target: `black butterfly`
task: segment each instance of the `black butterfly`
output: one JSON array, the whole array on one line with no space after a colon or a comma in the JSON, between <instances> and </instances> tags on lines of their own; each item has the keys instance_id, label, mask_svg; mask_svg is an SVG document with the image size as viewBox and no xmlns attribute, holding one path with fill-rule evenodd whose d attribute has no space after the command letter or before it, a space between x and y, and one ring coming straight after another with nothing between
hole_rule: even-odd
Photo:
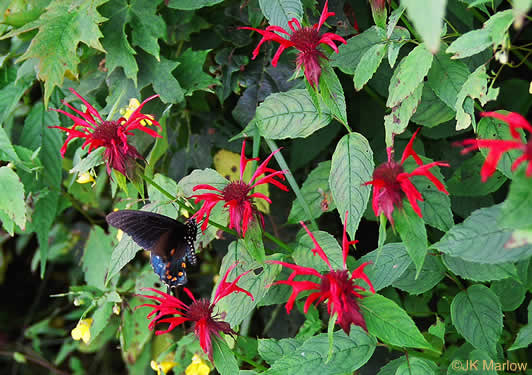
<instances>
[{"instance_id":1,"label":"black butterfly","mask_svg":"<svg viewBox=\"0 0 532 375\"><path fill-rule=\"evenodd\" d=\"M197 226L196 221L192 219L183 224L169 217L146 211L123 210L110 213L105 217L108 223L130 235L134 242L141 247L151 252L151 263L155 272L166 285L171 288L187 283L186 266L187 260L192 266L197 263L194 245L197 233Z\"/></svg>"}]
</instances>

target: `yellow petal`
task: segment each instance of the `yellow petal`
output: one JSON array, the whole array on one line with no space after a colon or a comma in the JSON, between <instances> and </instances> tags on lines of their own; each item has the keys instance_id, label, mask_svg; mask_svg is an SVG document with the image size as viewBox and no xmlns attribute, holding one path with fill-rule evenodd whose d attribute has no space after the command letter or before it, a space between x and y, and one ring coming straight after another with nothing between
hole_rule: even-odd
<instances>
[{"instance_id":1,"label":"yellow petal","mask_svg":"<svg viewBox=\"0 0 532 375\"><path fill-rule=\"evenodd\" d=\"M163 361L159 363L153 360L150 363L151 368L158 373L156 375L160 375L168 373L171 369L177 365L177 363L172 361Z\"/></svg>"},{"instance_id":2,"label":"yellow petal","mask_svg":"<svg viewBox=\"0 0 532 375\"><path fill-rule=\"evenodd\" d=\"M123 235L123 231L119 229L117 232L116 237L118 241L121 241Z\"/></svg>"},{"instance_id":3,"label":"yellow petal","mask_svg":"<svg viewBox=\"0 0 532 375\"><path fill-rule=\"evenodd\" d=\"M187 375L207 375L210 373L210 369L208 365L207 365L205 361L197 355L194 355L192 359L191 364L186 368L185 373Z\"/></svg>"},{"instance_id":4,"label":"yellow petal","mask_svg":"<svg viewBox=\"0 0 532 375\"><path fill-rule=\"evenodd\" d=\"M88 172L84 172L84 173L78 175L76 182L82 184L90 183L95 181L94 177Z\"/></svg>"},{"instance_id":5,"label":"yellow petal","mask_svg":"<svg viewBox=\"0 0 532 375\"><path fill-rule=\"evenodd\" d=\"M79 321L76 327L71 331L71 335L73 339L77 341L82 340L86 345L89 342L91 337L90 332L90 328L93 322L93 318L86 318L88 319L83 319Z\"/></svg>"}]
</instances>

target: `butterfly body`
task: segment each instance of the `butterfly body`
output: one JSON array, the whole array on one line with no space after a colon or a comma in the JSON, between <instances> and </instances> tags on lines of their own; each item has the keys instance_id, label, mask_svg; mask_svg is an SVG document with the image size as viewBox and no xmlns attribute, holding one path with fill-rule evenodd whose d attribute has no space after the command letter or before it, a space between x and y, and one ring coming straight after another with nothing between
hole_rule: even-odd
<instances>
[{"instance_id":1,"label":"butterfly body","mask_svg":"<svg viewBox=\"0 0 532 375\"><path fill-rule=\"evenodd\" d=\"M169 217L146 211L122 210L108 214L106 219L109 224L127 233L137 245L151 252L151 263L154 271L168 287L174 287L186 284L187 280L186 266L187 262L193 265L197 263L194 245L197 233L197 226L195 220L190 220L183 224Z\"/></svg>"}]
</instances>

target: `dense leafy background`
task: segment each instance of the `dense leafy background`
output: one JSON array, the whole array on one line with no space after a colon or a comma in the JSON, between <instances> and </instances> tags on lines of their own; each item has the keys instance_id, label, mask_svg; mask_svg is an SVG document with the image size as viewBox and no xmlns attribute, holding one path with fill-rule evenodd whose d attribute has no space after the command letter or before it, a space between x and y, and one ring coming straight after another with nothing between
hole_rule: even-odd
<instances>
[{"instance_id":1,"label":"dense leafy background","mask_svg":"<svg viewBox=\"0 0 532 375\"><path fill-rule=\"evenodd\" d=\"M264 238L258 232L242 241L211 226L198 240L200 265L189 272L189 287L197 296L210 296L216 277L239 259L238 273L253 269L239 284L254 294L254 302L237 293L221 301L219 307L239 335L235 341L228 337L216 341L214 364L220 373L322 374L461 374L452 363L469 360L526 363L530 356L532 313L532 179L509 169L516 154L508 153L487 183L480 180L485 151L462 156L453 142L472 137L506 139L511 136L503 121L478 117L478 111L505 110L527 115L532 104L530 89L531 53L530 0L405 0L391 3L386 24L376 26L367 0L330 0L328 26L347 40L337 55L327 48L318 92L295 73L295 50L286 50L275 68L270 63L278 45L264 43L256 60L250 58L260 36L239 26L286 25L293 16L308 26L317 21L324 2L312 0L4 0L0 2L0 288L3 303L0 315L0 367L10 374L61 373L151 373L150 360L176 359L175 373L183 373L196 352L206 359L192 334L182 329L157 337L147 328L146 309L134 310L142 301L134 296L143 287L160 286L144 254L126 235L118 241L116 230L106 225L104 215L116 208L144 208L174 217L185 213L170 201L190 196L196 183L226 184L225 175L236 180L242 136L249 137L248 154L264 156L282 146L273 163L288 171L289 194L270 187L271 205L258 206L266 214ZM366 270L378 293L359 303L370 333L353 326L349 335L326 328L328 316L323 304L303 315L302 302L287 316L284 307L290 289L269 284L288 275L280 266L261 263L265 259L281 259L325 271L324 264L310 255L312 244L297 222L306 221L336 268L341 266L339 241L346 209L350 215L346 226L349 237L360 241L348 260L349 267L373 260ZM79 104L68 89L72 87L105 115L117 118L130 99L161 95L143 110L159 119L163 129L159 140L138 133L133 143L146 159L146 180L109 179L98 150L88 155L72 142L63 160L59 152L65 135L47 127L72 122L47 108L62 108L61 100ZM440 193L422 177L413 181L426 199L421 204L423 221L406 205L396 221L395 231L379 224L371 209L369 185L374 167L386 160L386 147L394 145L397 158L415 130L422 128L414 146L424 161L443 160L452 165L436 172L451 194ZM93 317L89 344L73 340L69 334L80 318ZM93 185L77 183L78 175L89 170L96 177ZM228 215L219 208L212 213L212 220L225 225ZM468 373L497 373L486 370Z\"/></svg>"}]
</instances>

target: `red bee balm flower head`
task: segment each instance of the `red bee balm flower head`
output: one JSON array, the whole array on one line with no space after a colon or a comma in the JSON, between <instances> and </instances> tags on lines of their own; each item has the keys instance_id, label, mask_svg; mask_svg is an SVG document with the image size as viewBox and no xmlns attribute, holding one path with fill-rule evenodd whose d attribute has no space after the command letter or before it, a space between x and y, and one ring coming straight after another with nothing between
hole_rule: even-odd
<instances>
[{"instance_id":1,"label":"red bee balm flower head","mask_svg":"<svg viewBox=\"0 0 532 375\"><path fill-rule=\"evenodd\" d=\"M375 169L373 173L373 180L365 183L364 185L373 185L373 197L372 202L373 210L376 216L384 213L393 226L393 221L392 214L395 207L402 208L403 198L406 196L412 207L417 214L422 217L421 211L417 201L423 201L423 197L411 181L412 177L421 175L426 177L435 185L438 190L448 194L443 183L436 178L428 169L437 166L442 166L449 167L449 164L441 162L434 162L424 165L421 159L413 149L413 143L419 130L414 133L403 153L400 163L392 159L393 153L393 147L387 149L388 157L388 161L382 164ZM405 172L403 165L405 161L409 156L413 157L418 167L409 173Z\"/></svg>"},{"instance_id":2,"label":"red bee balm flower head","mask_svg":"<svg viewBox=\"0 0 532 375\"><path fill-rule=\"evenodd\" d=\"M524 153L514 161L511 167L512 171L516 170L520 164L526 161L528 165L526 169L526 173L527 177L532 176L532 137L527 142L523 142L517 129L525 129L532 135L532 127L522 115L515 113L502 114L497 112L484 112L479 115L486 117L492 117L503 121L508 124L513 140L483 139L468 139L458 143L466 147L462 151L463 154L481 148L487 148L489 151L484 164L481 170L481 178L484 183L496 170L497 165L504 153L514 149L520 150Z\"/></svg>"},{"instance_id":3,"label":"red bee balm flower head","mask_svg":"<svg viewBox=\"0 0 532 375\"><path fill-rule=\"evenodd\" d=\"M78 110L66 102L62 103L80 116L78 117L73 115L63 110L57 109L51 110L62 113L74 121L74 125L70 128L58 126L52 126L49 128L57 128L64 131L68 134L67 138L61 149L61 153L64 158L68 143L76 138L85 138L86 140L82 147L89 146L88 152L101 147L105 148L104 157L106 161L108 175L111 173L111 168L116 170L124 175L128 174L134 166L134 159L143 159L135 147L129 144L127 137L133 135L132 130L138 129L154 137L161 137L158 133L141 124L142 120L146 120L160 128L159 123L151 116L140 113L143 106L149 101L160 95L155 95L148 98L139 105L127 119L122 117L115 121L104 121L96 109L91 105L80 95L76 91L71 88L70 91L81 100L87 108L85 112Z\"/></svg>"},{"instance_id":4,"label":"red bee balm flower head","mask_svg":"<svg viewBox=\"0 0 532 375\"><path fill-rule=\"evenodd\" d=\"M263 163L259 165L248 183L243 181L243 176L247 163L251 161L258 161L258 158L248 159L245 156L245 140L242 146L240 165L240 180L228 183L222 191L210 185L201 184L194 187L193 191L204 189L214 191L216 193L207 193L190 196L195 199L195 203L204 201L203 206L192 216L198 220L205 218L201 227L204 232L207 227L210 214L212 210L219 202L224 201L224 206L229 208L230 223L229 227L235 229L240 235L244 236L252 219L258 216L262 220L262 214L260 214L253 203L253 198L259 198L271 203L271 200L265 195L257 192L251 193L256 186L269 183L287 192L288 188L275 178L277 177L284 180L284 171L277 171L267 167L270 160L279 150L275 151L267 157Z\"/></svg>"},{"instance_id":5,"label":"red bee balm flower head","mask_svg":"<svg viewBox=\"0 0 532 375\"><path fill-rule=\"evenodd\" d=\"M247 291L241 288L236 285L240 278L251 271L248 271L238 276L234 281L230 283L226 281L229 274L237 265L235 262L227 271L216 291L212 303L207 299L196 299L187 287L183 289L193 302L188 305L172 295L150 288L145 288L162 296L144 295L141 296L147 298L157 301L159 304L144 304L137 307L150 307L154 309L146 318L156 315L149 324L149 328L153 330L156 324L161 323L170 323L168 329L164 330L156 330L155 335L167 333L185 322L189 321L194 324L194 333L200 342L200 346L212 362L212 335L219 336L221 331L222 333L234 335L235 333L227 322L220 320L218 315L214 313L214 309L217 302L228 295L234 292L242 292L246 294L253 300L253 296Z\"/></svg>"},{"instance_id":6,"label":"red bee balm flower head","mask_svg":"<svg viewBox=\"0 0 532 375\"><path fill-rule=\"evenodd\" d=\"M369 263L364 263L349 274L346 268L346 261L350 245L359 241L349 241L346 232L348 214L346 211L342 242L343 270L333 270L325 253L314 236L308 229L303 222L300 222L311 238L315 246L311 251L319 256L329 267L330 271L323 275L315 269L278 261L269 261L294 270L287 280L279 281L273 283L290 285L293 289L286 305L287 314L291 312L298 294L306 290L314 291L307 298L304 307L305 314L313 302L317 304L327 300L327 309L330 315L337 314L337 323L348 335L352 323L367 330L365 322L358 306L357 300L364 297L357 291L367 291L363 287L355 284L356 279L363 279L374 294L375 292L373 286L363 270ZM293 279L300 275L311 275L319 278L320 282L306 281L297 281Z\"/></svg>"},{"instance_id":7,"label":"red bee balm flower head","mask_svg":"<svg viewBox=\"0 0 532 375\"><path fill-rule=\"evenodd\" d=\"M329 46L338 54L338 48L334 42L337 41L346 44L345 39L338 35L333 33L325 33L320 35L319 30L328 17L336 15L334 12L328 12L328 1L326 1L318 23L312 26L303 27L296 18L292 18L288 23L291 33L279 26L269 26L264 30L248 27L242 27L239 29L244 29L253 30L259 33L263 37L253 52L252 59L256 58L263 43L271 40L279 43L280 45L272 60L272 64L275 68L282 53L286 48L294 47L299 51L296 61L298 71L303 65L305 75L311 86L318 85L319 78L321 74L321 64L320 59L327 59L324 53L317 48L321 44L325 44ZM276 33L286 34L287 38L282 37Z\"/></svg>"}]
</instances>

